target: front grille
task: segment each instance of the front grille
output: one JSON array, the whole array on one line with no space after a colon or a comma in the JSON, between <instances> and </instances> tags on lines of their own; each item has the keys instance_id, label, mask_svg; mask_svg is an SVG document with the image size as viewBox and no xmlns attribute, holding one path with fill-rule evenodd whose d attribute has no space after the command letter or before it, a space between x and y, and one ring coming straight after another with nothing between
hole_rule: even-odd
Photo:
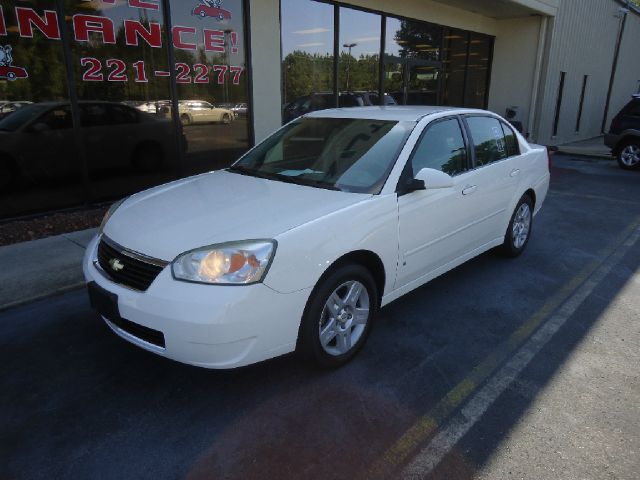
<instances>
[{"instance_id":1,"label":"front grille","mask_svg":"<svg viewBox=\"0 0 640 480\"><path fill-rule=\"evenodd\" d=\"M138 254L129 251L117 245L103 237L99 243L97 255L98 262L103 271L115 282L140 291L146 291L151 284L163 269L167 263L160 260L150 259L146 261ZM114 262L118 268L113 268Z\"/></svg>"},{"instance_id":2,"label":"front grille","mask_svg":"<svg viewBox=\"0 0 640 480\"><path fill-rule=\"evenodd\" d=\"M118 316L119 317L114 317L108 318L109 321L127 333L140 339L146 342L165 349L165 339L163 333L159 331L134 323Z\"/></svg>"}]
</instances>

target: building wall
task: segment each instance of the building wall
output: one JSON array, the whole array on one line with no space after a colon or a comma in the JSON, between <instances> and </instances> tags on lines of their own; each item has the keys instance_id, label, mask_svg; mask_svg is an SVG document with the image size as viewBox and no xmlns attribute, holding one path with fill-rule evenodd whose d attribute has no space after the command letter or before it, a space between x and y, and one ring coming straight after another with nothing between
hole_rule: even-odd
<instances>
[{"instance_id":1,"label":"building wall","mask_svg":"<svg viewBox=\"0 0 640 480\"><path fill-rule=\"evenodd\" d=\"M496 34L489 95L489 110L504 116L507 107L514 106L520 107L521 119L525 133L530 131L528 120L531 107L531 99L533 90L539 39L542 17L534 16L522 18L499 20Z\"/></svg>"},{"instance_id":2,"label":"building wall","mask_svg":"<svg viewBox=\"0 0 640 480\"><path fill-rule=\"evenodd\" d=\"M280 25L280 0L250 0L251 62L251 68L253 81L252 88L252 105L255 141L260 142L281 125L281 48Z\"/></svg>"},{"instance_id":3,"label":"building wall","mask_svg":"<svg viewBox=\"0 0 640 480\"><path fill-rule=\"evenodd\" d=\"M538 127L532 138L539 143L554 145L591 138L600 135L616 40L620 20L617 15L620 4L613 0L563 0L550 32L546 60L546 73L541 86L538 116ZM562 71L566 72L562 104L560 110L558 129L557 135L553 135L554 118L560 78ZM576 123L584 74L588 76L580 130L576 132ZM637 62L633 57L621 57L621 62Z\"/></svg>"}]
</instances>

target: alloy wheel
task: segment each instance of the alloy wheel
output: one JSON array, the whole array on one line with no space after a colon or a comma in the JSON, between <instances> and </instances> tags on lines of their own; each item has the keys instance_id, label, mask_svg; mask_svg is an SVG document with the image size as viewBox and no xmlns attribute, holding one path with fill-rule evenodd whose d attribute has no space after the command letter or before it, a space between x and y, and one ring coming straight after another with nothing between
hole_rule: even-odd
<instances>
[{"instance_id":1,"label":"alloy wheel","mask_svg":"<svg viewBox=\"0 0 640 480\"><path fill-rule=\"evenodd\" d=\"M349 352L357 343L363 334L370 317L370 298L366 287L360 281L352 280L344 283L334 290L327 300L322 311L319 323L319 334L320 342L324 351L333 356L343 355Z\"/></svg>"},{"instance_id":2,"label":"alloy wheel","mask_svg":"<svg viewBox=\"0 0 640 480\"><path fill-rule=\"evenodd\" d=\"M514 218L512 229L513 246L517 249L521 249L525 244L528 238L531 222L531 209L527 203L522 203L518 209Z\"/></svg>"},{"instance_id":3,"label":"alloy wheel","mask_svg":"<svg viewBox=\"0 0 640 480\"><path fill-rule=\"evenodd\" d=\"M630 167L634 167L640 164L640 146L633 144L628 144L621 152L620 157L621 161L625 166Z\"/></svg>"}]
</instances>

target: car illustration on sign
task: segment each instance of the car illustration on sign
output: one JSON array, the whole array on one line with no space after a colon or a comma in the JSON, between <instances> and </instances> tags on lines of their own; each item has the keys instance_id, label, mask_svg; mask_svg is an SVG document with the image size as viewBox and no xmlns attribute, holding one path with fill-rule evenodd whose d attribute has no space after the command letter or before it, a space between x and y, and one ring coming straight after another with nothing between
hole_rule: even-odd
<instances>
[{"instance_id":1,"label":"car illustration on sign","mask_svg":"<svg viewBox=\"0 0 640 480\"><path fill-rule=\"evenodd\" d=\"M205 5L199 5L193 9L192 14L199 17L203 18L208 17L215 18L221 21L224 20L231 20L231 12L225 9L217 7L212 7Z\"/></svg>"},{"instance_id":2,"label":"car illustration on sign","mask_svg":"<svg viewBox=\"0 0 640 480\"><path fill-rule=\"evenodd\" d=\"M19 78L28 78L28 74L27 70L21 67L9 66L0 66L0 79L6 79L10 81L14 81Z\"/></svg>"},{"instance_id":3,"label":"car illustration on sign","mask_svg":"<svg viewBox=\"0 0 640 480\"><path fill-rule=\"evenodd\" d=\"M129 197L111 206L98 233L87 248L83 265L91 303L114 333L147 351L182 362L209 368L239 367L294 351L324 367L337 367L349 361L365 343L380 308L489 249L498 248L505 256L516 257L524 251L530 239L534 219L547 195L550 175L548 153L544 146L530 144L504 119L488 111L464 108L372 106L317 111L297 118L254 147L229 168L179 180ZM116 258L123 268L116 272L109 264ZM512 269L527 268L514 262Z\"/></svg>"}]
</instances>

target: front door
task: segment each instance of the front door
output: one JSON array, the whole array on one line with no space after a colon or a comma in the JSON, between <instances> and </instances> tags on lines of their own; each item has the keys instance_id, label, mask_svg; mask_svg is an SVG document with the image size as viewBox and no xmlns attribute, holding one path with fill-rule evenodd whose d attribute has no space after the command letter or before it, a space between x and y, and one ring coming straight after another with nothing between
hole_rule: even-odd
<instances>
[{"instance_id":1,"label":"front door","mask_svg":"<svg viewBox=\"0 0 640 480\"><path fill-rule=\"evenodd\" d=\"M475 171L469 169L468 151L462 132L462 122L457 116L437 120L427 126L410 159L411 174L415 176L422 168L432 168L440 170L452 176L454 184L451 188L421 190L398 196L400 258L396 288L418 281L432 272L444 267L474 249L473 229L475 220L482 215L482 206L476 201L474 183Z\"/></svg>"}]
</instances>

